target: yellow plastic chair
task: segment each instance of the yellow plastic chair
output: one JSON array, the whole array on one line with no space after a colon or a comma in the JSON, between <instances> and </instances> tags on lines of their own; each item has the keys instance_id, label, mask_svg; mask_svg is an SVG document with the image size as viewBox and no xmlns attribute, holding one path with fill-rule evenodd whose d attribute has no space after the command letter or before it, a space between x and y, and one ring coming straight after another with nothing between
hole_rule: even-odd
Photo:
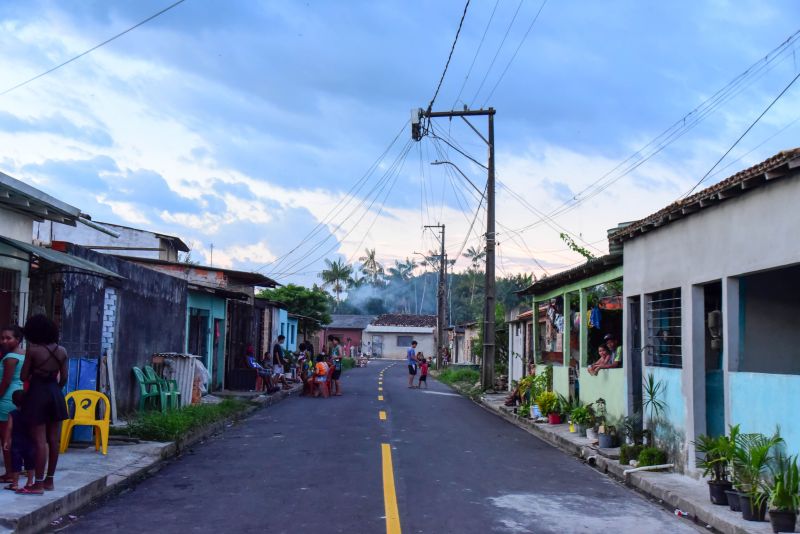
<instances>
[{"instance_id":1,"label":"yellow plastic chair","mask_svg":"<svg viewBox=\"0 0 800 534\"><path fill-rule=\"evenodd\" d=\"M111 408L109 400L103 393L91 390L77 390L66 395L66 401L68 409L71 414L70 399L74 404L74 413L71 418L63 421L62 425L60 453L66 452L70 442L73 427L82 425L94 427L94 441L96 450L102 449L102 454L107 455ZM96 419L96 413L101 400L104 404L102 419Z\"/></svg>"}]
</instances>

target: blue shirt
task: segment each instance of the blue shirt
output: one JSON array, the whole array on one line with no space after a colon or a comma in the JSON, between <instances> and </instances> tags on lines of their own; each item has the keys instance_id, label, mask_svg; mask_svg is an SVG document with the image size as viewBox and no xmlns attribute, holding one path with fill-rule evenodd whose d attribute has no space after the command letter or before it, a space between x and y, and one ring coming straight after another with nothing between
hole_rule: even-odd
<instances>
[{"instance_id":1,"label":"blue shirt","mask_svg":"<svg viewBox=\"0 0 800 534\"><path fill-rule=\"evenodd\" d=\"M407 354L407 361L408 365L416 365L416 351L413 347L408 349Z\"/></svg>"}]
</instances>

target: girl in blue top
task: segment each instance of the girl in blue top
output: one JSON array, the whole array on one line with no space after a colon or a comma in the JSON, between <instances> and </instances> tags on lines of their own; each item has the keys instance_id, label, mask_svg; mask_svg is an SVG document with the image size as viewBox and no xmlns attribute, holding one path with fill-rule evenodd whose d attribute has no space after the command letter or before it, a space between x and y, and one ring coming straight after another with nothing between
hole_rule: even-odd
<instances>
[{"instance_id":1,"label":"girl in blue top","mask_svg":"<svg viewBox=\"0 0 800 534\"><path fill-rule=\"evenodd\" d=\"M0 329L0 353L3 357L0 361L0 447L3 451L3 458L6 473L0 479L1 483L12 483L11 469L11 451L6 449L5 444L6 428L10 412L16 408L12 400L13 391L21 390L23 386L20 376L25 357L20 347L23 337L21 329L15 325L10 325Z\"/></svg>"}]
</instances>

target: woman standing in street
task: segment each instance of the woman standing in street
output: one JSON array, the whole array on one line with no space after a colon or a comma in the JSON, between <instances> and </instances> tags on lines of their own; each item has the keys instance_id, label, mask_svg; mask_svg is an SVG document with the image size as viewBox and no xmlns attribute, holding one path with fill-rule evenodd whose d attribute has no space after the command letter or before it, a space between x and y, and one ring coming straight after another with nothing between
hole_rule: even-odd
<instances>
[{"instance_id":1,"label":"woman standing in street","mask_svg":"<svg viewBox=\"0 0 800 534\"><path fill-rule=\"evenodd\" d=\"M0 361L0 447L3 451L3 459L6 472L0 480L3 483L11 482L11 456L10 451L3 447L6 428L10 411L16 408L12 401L13 392L24 388L20 377L25 357L20 345L23 337L21 329L15 325L10 325L0 330L0 353L3 357Z\"/></svg>"},{"instance_id":2,"label":"woman standing in street","mask_svg":"<svg viewBox=\"0 0 800 534\"><path fill-rule=\"evenodd\" d=\"M68 418L67 408L62 389L67 382L68 371L67 354L66 350L58 344L59 334L57 326L44 315L34 315L28 319L23 330L28 345L21 375L22 380L31 382L25 398L24 408L31 430L31 436L34 445L36 464L36 481L33 487L20 489L19 493L41 495L45 490L54 490L54 476L58 459L60 444L61 421ZM45 465L48 470L45 478Z\"/></svg>"}]
</instances>

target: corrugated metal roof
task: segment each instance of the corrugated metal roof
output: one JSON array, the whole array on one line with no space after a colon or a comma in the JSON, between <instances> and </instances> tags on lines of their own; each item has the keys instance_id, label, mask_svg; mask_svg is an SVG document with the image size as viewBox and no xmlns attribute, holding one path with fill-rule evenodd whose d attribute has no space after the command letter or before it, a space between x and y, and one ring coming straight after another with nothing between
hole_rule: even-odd
<instances>
[{"instance_id":1,"label":"corrugated metal roof","mask_svg":"<svg viewBox=\"0 0 800 534\"><path fill-rule=\"evenodd\" d=\"M99 265L87 260L61 252L20 241L4 236L0 236L0 241L10 246L44 260L61 265L111 278L121 279L123 277L116 273Z\"/></svg>"}]
</instances>

